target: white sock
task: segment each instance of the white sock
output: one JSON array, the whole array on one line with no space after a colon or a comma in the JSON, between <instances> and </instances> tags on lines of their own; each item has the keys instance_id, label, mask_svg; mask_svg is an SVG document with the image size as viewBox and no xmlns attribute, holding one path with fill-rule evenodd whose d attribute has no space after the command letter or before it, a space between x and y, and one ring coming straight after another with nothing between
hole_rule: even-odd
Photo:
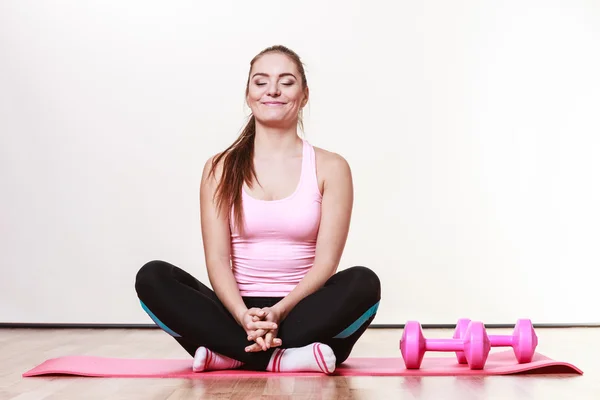
<instances>
[{"instance_id":1,"label":"white sock","mask_svg":"<svg viewBox=\"0 0 600 400\"><path fill-rule=\"evenodd\" d=\"M330 374L334 372L335 368L336 359L335 355L330 347L321 343L315 343L299 348L275 349L267 367L267 371L274 372L322 372L326 374Z\"/></svg>"},{"instance_id":2,"label":"white sock","mask_svg":"<svg viewBox=\"0 0 600 400\"><path fill-rule=\"evenodd\" d=\"M192 368L194 372L198 372L214 370L224 370L238 368L244 364L239 361L232 359L214 352L205 347L200 347L196 350Z\"/></svg>"}]
</instances>

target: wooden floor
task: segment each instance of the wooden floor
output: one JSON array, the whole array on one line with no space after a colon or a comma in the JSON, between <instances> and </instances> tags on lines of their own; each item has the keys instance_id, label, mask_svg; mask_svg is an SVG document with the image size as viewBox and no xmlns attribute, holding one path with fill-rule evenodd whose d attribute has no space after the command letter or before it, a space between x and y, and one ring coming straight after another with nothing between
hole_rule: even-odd
<instances>
[{"instance_id":1,"label":"wooden floor","mask_svg":"<svg viewBox=\"0 0 600 400\"><path fill-rule=\"evenodd\" d=\"M71 377L48 377L22 378L21 374L48 358L69 355L91 355L115 357L184 358L188 355L179 348L176 342L160 330L88 329L56 330L0 329L0 399L14 400L69 399L145 399L317 399L502 399L566 399L573 400L600 399L600 352L597 347L600 337L600 328L566 328L562 329L537 329L540 340L538 351L554 359L573 363L584 371L584 375L543 376L451 377L369 377L257 378L147 379L110 379ZM398 342L401 330L370 329L358 342L352 355L356 357L379 356L385 357L398 356ZM426 337L449 337L453 333L448 330L425 330ZM509 333L511 330L490 330L495 334ZM445 356L436 352L434 356Z\"/></svg>"}]
</instances>

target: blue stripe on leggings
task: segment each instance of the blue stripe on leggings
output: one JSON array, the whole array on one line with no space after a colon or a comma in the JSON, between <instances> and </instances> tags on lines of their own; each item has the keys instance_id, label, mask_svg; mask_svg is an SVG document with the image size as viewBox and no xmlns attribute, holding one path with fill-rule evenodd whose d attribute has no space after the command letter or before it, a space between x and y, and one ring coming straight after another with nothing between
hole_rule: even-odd
<instances>
[{"instance_id":1,"label":"blue stripe on leggings","mask_svg":"<svg viewBox=\"0 0 600 400\"><path fill-rule=\"evenodd\" d=\"M352 324L345 329L340 333L333 338L346 338L354 333L370 318L376 314L380 302L378 302L370 308L360 317Z\"/></svg>"},{"instance_id":2,"label":"blue stripe on leggings","mask_svg":"<svg viewBox=\"0 0 600 400\"><path fill-rule=\"evenodd\" d=\"M144 310L157 325L162 329L169 334L174 337L180 337L182 336L178 334L170 329L155 316L141 300L140 301L141 305Z\"/></svg>"}]
</instances>

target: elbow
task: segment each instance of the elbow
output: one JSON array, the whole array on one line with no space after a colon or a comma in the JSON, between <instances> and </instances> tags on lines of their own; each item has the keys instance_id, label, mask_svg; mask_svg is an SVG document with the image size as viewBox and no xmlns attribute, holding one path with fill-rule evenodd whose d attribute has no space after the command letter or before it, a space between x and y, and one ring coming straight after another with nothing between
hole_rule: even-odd
<instances>
[{"instance_id":1,"label":"elbow","mask_svg":"<svg viewBox=\"0 0 600 400\"><path fill-rule=\"evenodd\" d=\"M312 269L320 275L324 276L326 280L335 274L339 266L339 261L333 260L323 261L315 262Z\"/></svg>"},{"instance_id":2,"label":"elbow","mask_svg":"<svg viewBox=\"0 0 600 400\"><path fill-rule=\"evenodd\" d=\"M229 260L217 259L206 259L206 267L207 273L209 280L211 280L216 279L224 273L231 273L231 265Z\"/></svg>"}]
</instances>

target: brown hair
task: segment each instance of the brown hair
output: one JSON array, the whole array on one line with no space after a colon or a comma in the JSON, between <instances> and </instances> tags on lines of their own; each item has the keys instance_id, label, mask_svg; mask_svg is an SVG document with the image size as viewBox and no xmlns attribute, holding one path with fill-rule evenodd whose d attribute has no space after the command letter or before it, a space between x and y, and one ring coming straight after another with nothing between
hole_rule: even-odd
<instances>
[{"instance_id":1,"label":"brown hair","mask_svg":"<svg viewBox=\"0 0 600 400\"><path fill-rule=\"evenodd\" d=\"M219 212L234 209L234 226L243 232L242 188L244 183L251 185L253 177L257 179L253 164L255 129L255 118L252 114L249 120L236 140L225 150L217 155L213 160L209 176L214 173L219 162L223 159L223 167L222 174L215 193L216 202ZM263 55L269 53L280 53L289 57L295 64L301 76L303 89L308 86L303 64L298 55L290 49L281 45L276 45L264 49L251 60L249 73L245 92L247 97L249 91L250 73L255 62ZM303 129L302 118L299 114L299 124Z\"/></svg>"}]
</instances>

